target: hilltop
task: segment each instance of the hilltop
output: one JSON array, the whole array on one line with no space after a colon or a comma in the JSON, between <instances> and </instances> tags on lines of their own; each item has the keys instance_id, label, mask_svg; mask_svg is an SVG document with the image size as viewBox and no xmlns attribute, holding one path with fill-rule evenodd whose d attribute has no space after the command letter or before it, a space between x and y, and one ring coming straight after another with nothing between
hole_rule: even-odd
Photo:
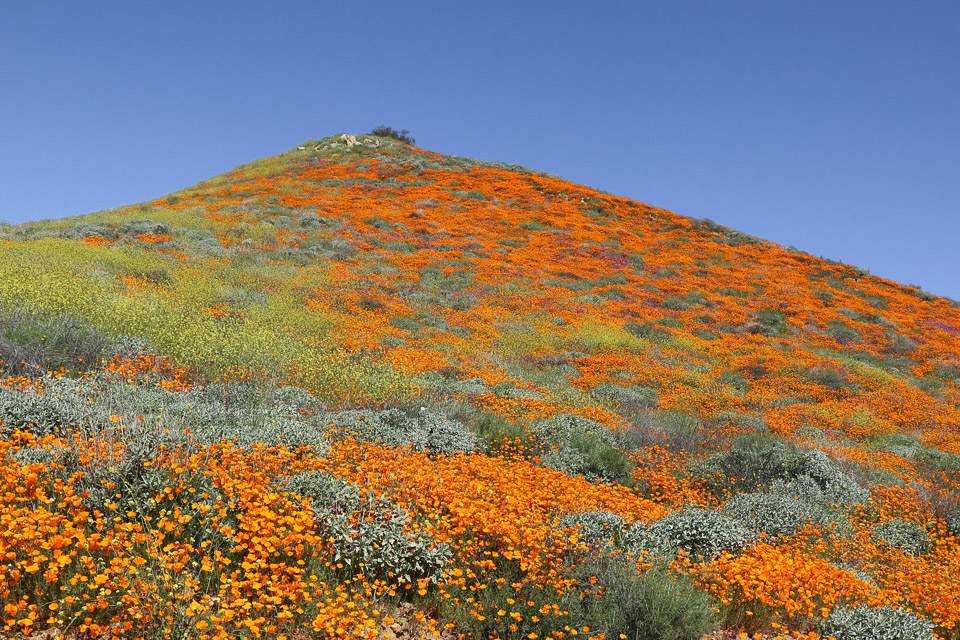
<instances>
[{"instance_id":1,"label":"hilltop","mask_svg":"<svg viewBox=\"0 0 960 640\"><path fill-rule=\"evenodd\" d=\"M744 630L791 636L875 637L887 628L905 638L956 638L960 595L960 310L956 302L737 232L520 167L432 153L389 137L343 134L309 142L154 201L74 218L0 227L0 426L5 499L0 510L0 589L6 632L46 629L94 637L340 637L397 636L693 638Z\"/></svg>"}]
</instances>

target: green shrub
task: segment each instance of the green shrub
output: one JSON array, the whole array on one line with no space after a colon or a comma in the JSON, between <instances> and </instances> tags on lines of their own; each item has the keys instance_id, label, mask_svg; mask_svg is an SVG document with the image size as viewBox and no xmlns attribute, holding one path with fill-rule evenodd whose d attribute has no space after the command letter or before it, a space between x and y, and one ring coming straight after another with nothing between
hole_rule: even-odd
<instances>
[{"instance_id":1,"label":"green shrub","mask_svg":"<svg viewBox=\"0 0 960 640\"><path fill-rule=\"evenodd\" d=\"M660 328L652 323L642 323L628 322L624 324L624 329L629 333L637 337L660 344L666 343L671 340L672 334L664 329Z\"/></svg>"},{"instance_id":2,"label":"green shrub","mask_svg":"<svg viewBox=\"0 0 960 640\"><path fill-rule=\"evenodd\" d=\"M874 526L872 531L875 538L884 546L901 550L912 555L923 555L931 551L931 541L928 532L920 525L914 522L901 519L895 519Z\"/></svg>"},{"instance_id":3,"label":"green shrub","mask_svg":"<svg viewBox=\"0 0 960 640\"><path fill-rule=\"evenodd\" d=\"M770 434L770 428L764 417L748 414L729 411L717 415L716 422L726 430L735 431L744 435L751 434Z\"/></svg>"},{"instance_id":4,"label":"green shrub","mask_svg":"<svg viewBox=\"0 0 960 640\"><path fill-rule=\"evenodd\" d=\"M120 231L125 234L155 234L166 235L171 233L172 229L170 223L156 221L147 219L126 220L121 226Z\"/></svg>"},{"instance_id":5,"label":"green shrub","mask_svg":"<svg viewBox=\"0 0 960 640\"><path fill-rule=\"evenodd\" d=\"M726 451L714 454L692 464L690 472L704 481L711 490L720 495L730 492L748 492L768 486L777 480L787 481L803 477L809 477L832 502L843 505L867 503L869 492L858 485L839 465L824 452L817 450L801 450L785 440L760 434L742 436L735 439Z\"/></svg>"},{"instance_id":6,"label":"green shrub","mask_svg":"<svg viewBox=\"0 0 960 640\"><path fill-rule=\"evenodd\" d=\"M752 322L748 323L744 328L748 333L758 333L762 335L774 337L779 336L786 332L787 328L786 321L787 317L785 313L776 309L761 309L754 314Z\"/></svg>"},{"instance_id":7,"label":"green shrub","mask_svg":"<svg viewBox=\"0 0 960 640\"><path fill-rule=\"evenodd\" d=\"M628 638L632 640L699 640L716 628L715 603L712 597L698 589L688 577L660 569L650 569L637 576L633 563L607 554L598 554L575 568L571 577L578 580L581 596L582 618L594 633L602 633L609 638Z\"/></svg>"},{"instance_id":8,"label":"green shrub","mask_svg":"<svg viewBox=\"0 0 960 640\"><path fill-rule=\"evenodd\" d=\"M413 333L419 331L421 327L420 323L413 319L408 317L399 317L391 320L389 324L399 329Z\"/></svg>"},{"instance_id":9,"label":"green shrub","mask_svg":"<svg viewBox=\"0 0 960 640\"><path fill-rule=\"evenodd\" d=\"M634 466L619 449L622 445L614 434L597 422L571 414L561 414L533 424L530 428L531 433L545 446L546 452L542 457L542 463L546 466L569 474L580 475L592 480L610 481L631 485Z\"/></svg>"},{"instance_id":10,"label":"green shrub","mask_svg":"<svg viewBox=\"0 0 960 640\"><path fill-rule=\"evenodd\" d=\"M693 416L680 412L669 412L651 413L646 410L633 413L631 427L620 435L630 448L637 449L650 446L659 446L674 450L688 452L699 452L705 440L705 432L702 424Z\"/></svg>"},{"instance_id":11,"label":"green shrub","mask_svg":"<svg viewBox=\"0 0 960 640\"><path fill-rule=\"evenodd\" d=\"M105 353L109 340L105 335L76 319L66 316L46 318L36 313L15 311L0 318L0 373L13 376L29 376L33 377L63 368L75 371L79 369L92 369L98 366Z\"/></svg>"},{"instance_id":12,"label":"green shrub","mask_svg":"<svg viewBox=\"0 0 960 640\"><path fill-rule=\"evenodd\" d=\"M857 384L850 382L845 374L837 370L825 367L814 367L806 372L804 377L808 382L822 386L834 392L846 391L855 392L859 390L859 386Z\"/></svg>"},{"instance_id":13,"label":"green shrub","mask_svg":"<svg viewBox=\"0 0 960 640\"><path fill-rule=\"evenodd\" d=\"M415 139L409 135L410 131L406 129L400 130L399 131L390 127L384 125L380 125L371 130L370 135L392 138L401 142L411 145L415 145Z\"/></svg>"},{"instance_id":14,"label":"green shrub","mask_svg":"<svg viewBox=\"0 0 960 640\"><path fill-rule=\"evenodd\" d=\"M220 531L226 525L234 526L237 520L228 510L225 518L220 511L229 505L226 496L215 484L212 476L195 469L173 469L157 463L156 456L161 452L158 444L139 439L127 441L120 459L81 459L76 450L66 445L23 448L13 457L19 464L43 464L48 470L47 477L72 482L76 495L82 497L82 504L92 514L101 513L117 521L133 522L149 530L151 522L159 520L169 508L176 507L180 512L175 528L155 529L156 540L162 544L189 540L191 544L214 545L209 551L230 552L234 542Z\"/></svg>"},{"instance_id":15,"label":"green shrub","mask_svg":"<svg viewBox=\"0 0 960 640\"><path fill-rule=\"evenodd\" d=\"M861 336L859 332L845 324L844 322L837 320L833 320L827 323L827 334L835 339L839 344L848 344L861 340Z\"/></svg>"},{"instance_id":16,"label":"green shrub","mask_svg":"<svg viewBox=\"0 0 960 640\"><path fill-rule=\"evenodd\" d=\"M839 607L834 610L821 628L821 636L832 636L838 640L934 640L931 624L915 614L903 610L890 607L873 608L863 605L851 607Z\"/></svg>"},{"instance_id":17,"label":"green shrub","mask_svg":"<svg viewBox=\"0 0 960 640\"><path fill-rule=\"evenodd\" d=\"M531 434L523 425L509 421L503 417L488 413L481 412L469 422L469 430L484 442L482 449L485 453L496 454L505 446L514 444L517 440L531 442Z\"/></svg>"}]
</instances>

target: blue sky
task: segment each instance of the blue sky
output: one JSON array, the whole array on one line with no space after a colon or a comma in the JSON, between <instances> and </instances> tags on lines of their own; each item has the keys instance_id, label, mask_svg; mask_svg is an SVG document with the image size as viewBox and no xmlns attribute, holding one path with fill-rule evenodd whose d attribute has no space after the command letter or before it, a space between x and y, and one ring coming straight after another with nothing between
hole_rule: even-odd
<instances>
[{"instance_id":1,"label":"blue sky","mask_svg":"<svg viewBox=\"0 0 960 640\"><path fill-rule=\"evenodd\" d=\"M0 4L0 221L13 222L80 214L159 197L256 158L284 151L305 140L343 132L365 132L379 124L410 129L421 147L445 153L518 164L697 218L706 218L766 239L869 269L875 274L960 300L960 2L769 2L416 2L143 2L8 2Z\"/></svg>"}]
</instances>

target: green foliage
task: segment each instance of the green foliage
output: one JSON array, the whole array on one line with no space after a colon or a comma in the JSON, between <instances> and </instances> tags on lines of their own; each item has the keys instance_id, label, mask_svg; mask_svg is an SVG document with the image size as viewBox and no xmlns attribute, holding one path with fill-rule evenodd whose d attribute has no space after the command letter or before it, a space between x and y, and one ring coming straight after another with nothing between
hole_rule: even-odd
<instances>
[{"instance_id":1,"label":"green foliage","mask_svg":"<svg viewBox=\"0 0 960 640\"><path fill-rule=\"evenodd\" d=\"M523 425L509 421L500 416L484 412L477 412L469 423L469 428L483 443L481 450L486 453L495 454L503 448L509 447L518 441L530 441L531 435Z\"/></svg>"},{"instance_id":2,"label":"green foliage","mask_svg":"<svg viewBox=\"0 0 960 640\"><path fill-rule=\"evenodd\" d=\"M35 312L15 311L0 317L0 373L12 376L36 376L63 368L73 371L96 368L106 353L109 341L105 335L75 318L68 316L45 317Z\"/></svg>"},{"instance_id":3,"label":"green foliage","mask_svg":"<svg viewBox=\"0 0 960 640\"><path fill-rule=\"evenodd\" d=\"M655 323L643 323L629 322L624 325L624 329L632 335L655 343L662 344L669 342L672 337L670 332L658 327Z\"/></svg>"},{"instance_id":4,"label":"green foliage","mask_svg":"<svg viewBox=\"0 0 960 640\"><path fill-rule=\"evenodd\" d=\"M755 313L752 322L745 326L745 330L751 333L757 333L772 337L779 336L786 332L787 328L786 321L787 317L785 313L777 309L762 309Z\"/></svg>"},{"instance_id":5,"label":"green foliage","mask_svg":"<svg viewBox=\"0 0 960 640\"><path fill-rule=\"evenodd\" d=\"M859 332L845 324L844 322L837 320L831 320L827 325L827 334L834 338L839 344L849 344L861 340L861 336Z\"/></svg>"},{"instance_id":6,"label":"green foliage","mask_svg":"<svg viewBox=\"0 0 960 640\"><path fill-rule=\"evenodd\" d=\"M392 138L401 142L411 145L415 145L415 139L409 135L410 131L406 129L398 130L382 125L380 125L371 130L370 135Z\"/></svg>"},{"instance_id":7,"label":"green foliage","mask_svg":"<svg viewBox=\"0 0 960 640\"><path fill-rule=\"evenodd\" d=\"M719 495L729 492L748 492L771 485L776 480L788 481L805 477L818 486L831 502L844 505L865 504L870 494L844 472L838 463L820 450L801 450L787 441L765 435L758 434L742 436L734 440L726 451L714 454L691 465L691 472L704 481L711 490Z\"/></svg>"},{"instance_id":8,"label":"green foliage","mask_svg":"<svg viewBox=\"0 0 960 640\"><path fill-rule=\"evenodd\" d=\"M931 551L931 541L928 532L920 525L911 521L900 519L895 519L875 525L872 531L874 536L882 545L900 550L913 555L923 555Z\"/></svg>"},{"instance_id":9,"label":"green foliage","mask_svg":"<svg viewBox=\"0 0 960 640\"><path fill-rule=\"evenodd\" d=\"M863 605L851 607L837 607L822 626L821 635L825 637L832 636L838 640L934 640L932 626L922 618L913 613L891 607L873 608Z\"/></svg>"},{"instance_id":10,"label":"green foliage","mask_svg":"<svg viewBox=\"0 0 960 640\"><path fill-rule=\"evenodd\" d=\"M79 456L75 449L65 444L23 448L13 458L22 465L43 464L48 470L48 481L55 479L72 482L77 495L82 497L82 504L92 514L99 513L113 517L117 521L131 521L149 530L151 522L160 518L164 510L176 507L180 512L176 527L154 531L159 544L176 543L185 540L227 554L233 546L232 539L221 532L224 524L233 525L237 521L232 516L221 520L218 526L212 525L213 510L227 504L227 498L210 475L195 469L175 469L157 462L163 447L168 453L178 446L171 440L163 441L159 434L146 434L140 430L125 440L125 447L119 459Z\"/></svg>"},{"instance_id":11,"label":"green foliage","mask_svg":"<svg viewBox=\"0 0 960 640\"><path fill-rule=\"evenodd\" d=\"M806 371L805 376L806 380L814 384L821 385L832 391L838 392L846 390L852 392L858 391L859 387L855 384L850 382L845 374L832 368L822 367L815 367Z\"/></svg>"},{"instance_id":12,"label":"green foliage","mask_svg":"<svg viewBox=\"0 0 960 640\"><path fill-rule=\"evenodd\" d=\"M632 484L633 464L618 450L622 445L614 435L602 425L591 420L570 414L561 414L533 424L529 430L546 446L547 451L542 457L543 465L570 474L581 475L589 479Z\"/></svg>"},{"instance_id":13,"label":"green foliage","mask_svg":"<svg viewBox=\"0 0 960 640\"><path fill-rule=\"evenodd\" d=\"M276 484L309 500L316 524L333 549L333 562L344 565L339 571L346 578L362 572L369 580L379 579L389 584L414 584L422 578L436 583L453 554L447 545L439 544L423 531L411 531L409 515L385 499L362 494L355 486L337 477L314 472L307 472L278 480Z\"/></svg>"},{"instance_id":14,"label":"green foliage","mask_svg":"<svg viewBox=\"0 0 960 640\"><path fill-rule=\"evenodd\" d=\"M698 640L716 628L715 603L713 598L699 589L689 578L664 569L652 568L637 576L633 563L621 557L597 554L575 568L571 577L577 580L581 595L582 617L587 621L592 633L603 633L606 638L628 638L632 640Z\"/></svg>"},{"instance_id":15,"label":"green foliage","mask_svg":"<svg viewBox=\"0 0 960 640\"><path fill-rule=\"evenodd\" d=\"M727 430L741 433L745 435L750 434L770 434L770 427L763 417L750 414L727 411L718 415L716 419L717 423Z\"/></svg>"},{"instance_id":16,"label":"green foliage","mask_svg":"<svg viewBox=\"0 0 960 640\"><path fill-rule=\"evenodd\" d=\"M626 525L626 519L618 514L607 511L589 511L568 514L561 518L559 526L565 528L574 528L582 540L592 544L612 541L618 543Z\"/></svg>"},{"instance_id":17,"label":"green foliage","mask_svg":"<svg viewBox=\"0 0 960 640\"><path fill-rule=\"evenodd\" d=\"M620 435L632 450L652 446L657 446L677 451L692 452L700 452L705 436L703 425L693 416L682 412L651 412L642 410L633 412L631 427Z\"/></svg>"}]
</instances>

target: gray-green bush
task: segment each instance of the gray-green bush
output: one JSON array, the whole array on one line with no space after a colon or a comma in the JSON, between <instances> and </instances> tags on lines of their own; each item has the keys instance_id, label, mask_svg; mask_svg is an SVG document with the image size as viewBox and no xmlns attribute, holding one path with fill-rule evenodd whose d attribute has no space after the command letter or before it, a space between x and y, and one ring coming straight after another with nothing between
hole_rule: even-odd
<instances>
[{"instance_id":1,"label":"gray-green bush","mask_svg":"<svg viewBox=\"0 0 960 640\"><path fill-rule=\"evenodd\" d=\"M777 480L766 491L738 494L732 497L724 506L721 512L746 527L756 534L765 533L770 536L792 535L808 524L827 529L850 524L843 514L833 508L816 483L805 476L800 480L785 481Z\"/></svg>"},{"instance_id":2,"label":"gray-green bush","mask_svg":"<svg viewBox=\"0 0 960 640\"><path fill-rule=\"evenodd\" d=\"M716 493L752 491L768 486L777 480L787 481L804 477L813 481L830 500L839 505L865 504L869 498L869 492L843 471L839 464L820 450L802 450L784 440L760 434L742 436L734 440L726 451L716 453L691 465L691 473L704 481L709 488Z\"/></svg>"},{"instance_id":3,"label":"gray-green bush","mask_svg":"<svg viewBox=\"0 0 960 640\"><path fill-rule=\"evenodd\" d=\"M836 607L821 628L821 636L832 636L838 640L934 640L932 625L917 615L907 611L890 607L872 608L863 605L851 607Z\"/></svg>"},{"instance_id":4,"label":"gray-green bush","mask_svg":"<svg viewBox=\"0 0 960 640\"><path fill-rule=\"evenodd\" d=\"M561 518L559 525L564 528L575 528L582 540L591 544L611 541L618 542L626 524L626 519L618 514L607 511L588 511L568 514Z\"/></svg>"},{"instance_id":5,"label":"gray-green bush","mask_svg":"<svg viewBox=\"0 0 960 640\"><path fill-rule=\"evenodd\" d=\"M315 522L323 533L323 537L331 541L334 562L343 565L344 575L349 576L361 571L369 580L378 579L393 584L412 583L424 579L436 582L441 576L443 568L452 556L448 545L439 544L426 533L410 531L410 520L407 512L385 499L362 494L355 485L334 476L313 472L306 472L276 481L281 488L309 499Z\"/></svg>"},{"instance_id":6,"label":"gray-green bush","mask_svg":"<svg viewBox=\"0 0 960 640\"><path fill-rule=\"evenodd\" d=\"M637 524L631 527L623 534L622 543L625 549L632 552L646 551L652 555L672 559L680 548L691 556L709 558L714 557L725 551L735 555L743 550L752 537L749 529L719 511L691 508L675 512L647 525Z\"/></svg>"},{"instance_id":7,"label":"gray-green bush","mask_svg":"<svg viewBox=\"0 0 960 640\"><path fill-rule=\"evenodd\" d=\"M318 417L325 425L332 437L347 435L369 442L377 442L391 446L410 446L415 450L436 454L447 455L462 452L473 452L476 448L476 438L464 425L447 417L442 413L422 407L418 409L404 409L394 408L381 411L363 410L349 410L326 414Z\"/></svg>"},{"instance_id":8,"label":"gray-green bush","mask_svg":"<svg viewBox=\"0 0 960 640\"><path fill-rule=\"evenodd\" d=\"M610 481L631 484L634 465L620 450L623 446L615 435L602 425L586 418L570 414L562 414L534 423L529 430L545 447L546 451L542 457L542 463L546 466L569 474L580 475L592 480Z\"/></svg>"},{"instance_id":9,"label":"gray-green bush","mask_svg":"<svg viewBox=\"0 0 960 640\"><path fill-rule=\"evenodd\" d=\"M872 530L873 535L882 545L892 548L899 549L907 553L915 555L923 555L931 551L931 539L925 528L914 522L901 519L895 519L875 525Z\"/></svg>"}]
</instances>

